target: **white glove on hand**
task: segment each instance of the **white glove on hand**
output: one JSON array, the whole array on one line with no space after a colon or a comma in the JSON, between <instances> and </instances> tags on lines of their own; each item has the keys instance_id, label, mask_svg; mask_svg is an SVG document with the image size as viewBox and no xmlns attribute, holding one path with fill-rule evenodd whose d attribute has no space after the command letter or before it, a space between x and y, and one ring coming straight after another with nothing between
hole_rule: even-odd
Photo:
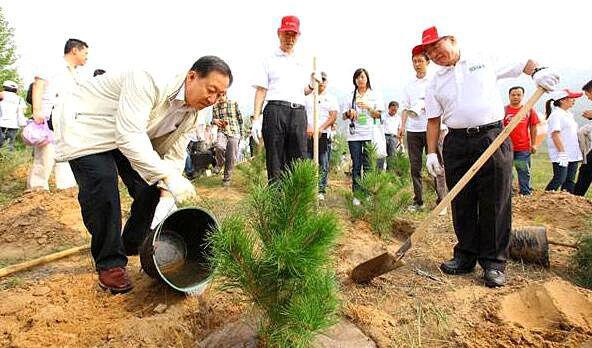
<instances>
[{"instance_id":1,"label":"white glove on hand","mask_svg":"<svg viewBox=\"0 0 592 348\"><path fill-rule=\"evenodd\" d=\"M431 175L435 177L440 174L442 173L443 169L441 165L440 164L438 157L436 153L429 153L427 156L426 161L426 165L427 169L430 174Z\"/></svg>"},{"instance_id":2,"label":"white glove on hand","mask_svg":"<svg viewBox=\"0 0 592 348\"><path fill-rule=\"evenodd\" d=\"M262 137L262 118L261 116L254 120L253 122L251 130L251 135L256 143L259 144L259 141Z\"/></svg>"},{"instance_id":3,"label":"white glove on hand","mask_svg":"<svg viewBox=\"0 0 592 348\"><path fill-rule=\"evenodd\" d=\"M559 166L563 167L567 167L569 162L568 157L566 152L559 152L558 155L558 162Z\"/></svg>"},{"instance_id":4,"label":"white glove on hand","mask_svg":"<svg viewBox=\"0 0 592 348\"><path fill-rule=\"evenodd\" d=\"M164 179L164 182L167 187L168 191L173 195L175 202L179 203L195 197L196 193L195 188L191 182L180 174L176 173Z\"/></svg>"},{"instance_id":5,"label":"white glove on hand","mask_svg":"<svg viewBox=\"0 0 592 348\"><path fill-rule=\"evenodd\" d=\"M316 72L312 72L314 73L311 73L311 78L309 83L309 87L314 87L315 82L320 84L322 80L322 75Z\"/></svg>"},{"instance_id":6,"label":"white glove on hand","mask_svg":"<svg viewBox=\"0 0 592 348\"><path fill-rule=\"evenodd\" d=\"M161 196L158 204L155 210L154 216L152 221L150 229L155 229L166 216L170 213L177 209L173 196L166 196Z\"/></svg>"},{"instance_id":7,"label":"white glove on hand","mask_svg":"<svg viewBox=\"0 0 592 348\"><path fill-rule=\"evenodd\" d=\"M538 71L533 75L533 79L537 86L541 87L547 91L553 91L559 83L560 79L558 75L550 68L545 68Z\"/></svg>"}]
</instances>

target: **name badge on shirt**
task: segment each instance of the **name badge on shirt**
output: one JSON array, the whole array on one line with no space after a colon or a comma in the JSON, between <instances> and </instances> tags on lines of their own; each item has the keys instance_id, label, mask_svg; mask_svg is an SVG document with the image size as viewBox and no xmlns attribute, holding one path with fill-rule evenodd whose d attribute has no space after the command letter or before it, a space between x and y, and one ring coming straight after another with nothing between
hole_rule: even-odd
<instances>
[{"instance_id":1,"label":"name badge on shirt","mask_svg":"<svg viewBox=\"0 0 592 348\"><path fill-rule=\"evenodd\" d=\"M367 125L368 121L368 117L366 113L364 112L362 112L358 114L358 123L361 125Z\"/></svg>"}]
</instances>

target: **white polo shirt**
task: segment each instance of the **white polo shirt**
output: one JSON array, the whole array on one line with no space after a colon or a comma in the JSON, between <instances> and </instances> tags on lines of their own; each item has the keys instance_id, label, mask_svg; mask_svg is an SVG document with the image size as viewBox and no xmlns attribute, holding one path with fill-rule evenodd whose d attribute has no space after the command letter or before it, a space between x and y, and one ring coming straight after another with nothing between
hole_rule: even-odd
<instances>
[{"instance_id":1,"label":"white polo shirt","mask_svg":"<svg viewBox=\"0 0 592 348\"><path fill-rule=\"evenodd\" d=\"M41 71L36 74L35 77L43 79L45 82L44 92L42 96L42 115L48 120L53 109L57 102L59 97L71 93L74 87L80 82L80 78L77 69L71 69L65 59L66 58L61 58L58 62L52 65L48 65Z\"/></svg>"},{"instance_id":2,"label":"white polo shirt","mask_svg":"<svg viewBox=\"0 0 592 348\"><path fill-rule=\"evenodd\" d=\"M557 107L555 107L547 120L547 141L549 158L551 162L558 162L558 154L559 152L552 139L552 133L558 131L566 153L568 157L569 162L581 161L583 157L579 145L577 133L578 126L572 113Z\"/></svg>"},{"instance_id":3,"label":"white polo shirt","mask_svg":"<svg viewBox=\"0 0 592 348\"><path fill-rule=\"evenodd\" d=\"M317 126L319 127L326 122L329 117L329 113L332 111L339 113L339 106L336 98L325 91L317 97L318 111L318 115ZM308 125L309 128L313 128L314 118L314 98L313 94L309 94L306 99L306 105ZM330 127L321 131L321 133L327 133L330 131Z\"/></svg>"},{"instance_id":4,"label":"white polo shirt","mask_svg":"<svg viewBox=\"0 0 592 348\"><path fill-rule=\"evenodd\" d=\"M436 73L426 91L426 98L425 103L427 118L442 117L442 123L451 128L455 129L479 126L502 120L504 116L504 108L497 84L497 79L520 76L527 61L510 64L501 64L487 55L465 51L461 51L459 60L455 66L444 67Z\"/></svg>"},{"instance_id":5,"label":"white polo shirt","mask_svg":"<svg viewBox=\"0 0 592 348\"><path fill-rule=\"evenodd\" d=\"M427 128L427 119L425 109L425 100L426 90L431 80L427 75L420 79L416 78L405 86L402 105L403 110L412 110L417 116L407 113L406 130L412 132L426 132Z\"/></svg>"},{"instance_id":6,"label":"white polo shirt","mask_svg":"<svg viewBox=\"0 0 592 348\"><path fill-rule=\"evenodd\" d=\"M264 87L267 91L266 96L266 100L278 100L305 105L305 100L304 90L310 81L310 73L308 73L302 60L297 55L293 54L289 55L278 48L273 54L265 59L259 70L256 74L253 87Z\"/></svg>"},{"instance_id":7,"label":"white polo shirt","mask_svg":"<svg viewBox=\"0 0 592 348\"><path fill-rule=\"evenodd\" d=\"M5 91L0 94L2 94L2 99L0 102L0 127L5 128L14 129L18 129L19 125L23 125L26 121L24 114L26 107L25 100L14 92Z\"/></svg>"},{"instance_id":8,"label":"white polo shirt","mask_svg":"<svg viewBox=\"0 0 592 348\"><path fill-rule=\"evenodd\" d=\"M400 115L396 113L397 114L391 116L387 110L382 117L383 121L383 126L385 134L393 135L397 135L401 122L401 117Z\"/></svg>"},{"instance_id":9,"label":"white polo shirt","mask_svg":"<svg viewBox=\"0 0 592 348\"><path fill-rule=\"evenodd\" d=\"M363 141L372 139L372 126L380 123L380 120L372 118L369 114L367 110L361 109L356 105L354 100L353 106L359 116L354 123L355 125L355 134L349 134L349 126L347 133L348 141ZM384 105L380 94L369 88L362 97L356 93L356 101L363 101L374 110L378 111L382 111ZM345 100L343 101L341 113L343 113L352 108L352 100L354 97L354 92L351 92ZM346 120L348 127L350 121Z\"/></svg>"}]
</instances>

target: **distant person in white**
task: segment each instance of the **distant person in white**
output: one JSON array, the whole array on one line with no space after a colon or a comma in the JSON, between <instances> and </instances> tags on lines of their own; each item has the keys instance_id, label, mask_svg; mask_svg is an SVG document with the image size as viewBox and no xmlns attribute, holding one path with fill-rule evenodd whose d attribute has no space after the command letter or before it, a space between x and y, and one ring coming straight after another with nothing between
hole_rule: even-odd
<instances>
[{"instance_id":1,"label":"distant person in white","mask_svg":"<svg viewBox=\"0 0 592 348\"><path fill-rule=\"evenodd\" d=\"M65 45L63 58L55 65L44 65L44 71L36 73L32 89L32 110L34 122L41 124L47 121L51 128L51 115L56 105L68 96L79 81L77 67L82 66L87 62L88 46L84 41L76 39L68 39ZM55 179L57 189L65 189L77 186L76 182L69 165L67 162L56 162L55 145L51 143L41 147L34 147L34 159L29 176L27 186L31 190L49 190L48 181L53 168L54 169Z\"/></svg>"},{"instance_id":2,"label":"distant person in white","mask_svg":"<svg viewBox=\"0 0 592 348\"><path fill-rule=\"evenodd\" d=\"M26 104L22 97L17 94L18 85L13 81L7 80L3 82L3 92L0 92L0 147L2 147L7 140L9 151L14 151L14 142L19 128L25 125L26 121L24 115L24 111L26 108Z\"/></svg>"},{"instance_id":3,"label":"distant person in white","mask_svg":"<svg viewBox=\"0 0 592 348\"><path fill-rule=\"evenodd\" d=\"M578 141L578 125L569 109L575 104L575 99L582 96L583 92L573 92L567 89L554 92L551 98L545 103L547 120L547 138L548 154L553 167L553 176L546 188L547 191L555 191L559 189L566 191L573 194L575 186L575 178L579 163L583 158Z\"/></svg>"}]
</instances>

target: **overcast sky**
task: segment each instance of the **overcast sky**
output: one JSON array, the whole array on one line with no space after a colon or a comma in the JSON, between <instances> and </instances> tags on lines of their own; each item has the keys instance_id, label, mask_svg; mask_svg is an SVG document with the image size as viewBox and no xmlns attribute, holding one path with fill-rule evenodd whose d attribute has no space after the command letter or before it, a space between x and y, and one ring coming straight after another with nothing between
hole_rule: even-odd
<instances>
[{"instance_id":1,"label":"overcast sky","mask_svg":"<svg viewBox=\"0 0 592 348\"><path fill-rule=\"evenodd\" d=\"M436 24L442 34L456 34L462 47L475 48L510 59L532 58L559 71L570 88L578 89L592 77L592 51L589 16L592 8L589 1L577 1L553 8L552 2L504 0L492 1L370 1L208 1L62 1L0 0L6 18L15 31L15 39L19 55L18 68L26 84L32 80L36 69L63 56L63 45L70 36L90 43L90 54L86 69L91 72L96 68L117 71L140 67L172 75L185 72L199 56L212 54L220 56L230 64L236 80L229 93L231 97L237 99L246 113L251 114L254 91L251 87L253 67L260 63L262 58L278 47L276 31L283 15L292 14L300 17L302 34L296 49L312 64L312 55L317 56L319 68L328 72L331 90L340 96L352 89L352 74L357 67L368 68L374 89L382 92L385 100L399 100L403 86L414 76L409 56L411 48L419 42L423 29ZM531 81L523 76L519 82L532 89ZM500 86L501 90L517 81L505 81Z\"/></svg>"}]
</instances>

